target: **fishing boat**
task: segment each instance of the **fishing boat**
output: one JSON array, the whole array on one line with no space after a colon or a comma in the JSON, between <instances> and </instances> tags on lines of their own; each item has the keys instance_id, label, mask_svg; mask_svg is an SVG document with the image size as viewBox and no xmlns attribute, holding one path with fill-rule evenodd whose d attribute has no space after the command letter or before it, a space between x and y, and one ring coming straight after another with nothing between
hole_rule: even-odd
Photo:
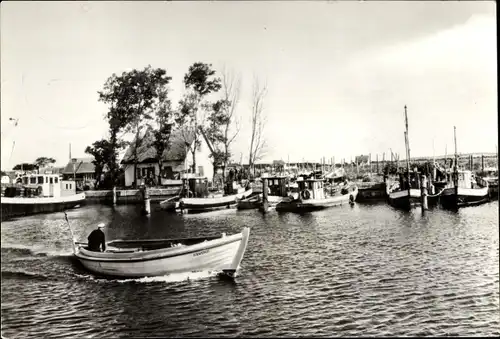
<instances>
[{"instance_id":1,"label":"fishing boat","mask_svg":"<svg viewBox=\"0 0 500 339\"><path fill-rule=\"evenodd\" d=\"M15 217L44 213L58 212L75 207L84 203L85 197L84 193L76 194L76 185L74 181L69 181L61 180L59 174L47 174L27 173L18 178L19 182L15 184L3 186L1 200L2 214L1 219L4 220Z\"/></svg>"},{"instance_id":2,"label":"fishing boat","mask_svg":"<svg viewBox=\"0 0 500 339\"><path fill-rule=\"evenodd\" d=\"M434 206L438 205L440 197L443 191L443 190L433 185L432 181L427 179L428 173L425 175L416 168L408 174L407 172L399 172L399 181L390 184L386 186L387 192L387 198L390 205L397 208L406 209L410 209L417 206L421 206L422 202L422 187L426 187L428 206Z\"/></svg>"},{"instance_id":3,"label":"fishing boat","mask_svg":"<svg viewBox=\"0 0 500 339\"><path fill-rule=\"evenodd\" d=\"M210 193L208 189L208 181L206 177L191 176L193 175L183 177L184 184L180 195L161 202L160 207L165 210L173 211L178 210L184 213L191 212L205 212L219 209L228 208L235 205L238 199L244 199L252 194L252 189L245 190L243 187L234 187L231 181L231 190L227 187L224 193Z\"/></svg>"},{"instance_id":4,"label":"fishing boat","mask_svg":"<svg viewBox=\"0 0 500 339\"><path fill-rule=\"evenodd\" d=\"M299 194L296 196L291 196L285 199L276 205L276 211L281 212L305 212L323 209L336 206L340 206L346 204L353 204L356 199L358 193L358 189L356 185L352 183L346 182L338 187L330 187L330 190L325 190L324 185L324 179L312 177L313 178L305 178L297 181L299 188Z\"/></svg>"},{"instance_id":5,"label":"fishing boat","mask_svg":"<svg viewBox=\"0 0 500 339\"><path fill-rule=\"evenodd\" d=\"M224 232L221 236L210 236L193 238L173 239L127 240L115 240L107 243L106 251L102 252L89 251L84 243L73 242L74 255L88 271L99 276L125 278L136 278L205 271L220 272L230 277L234 277L239 267L248 244L250 230L247 226L239 233L227 236Z\"/></svg>"},{"instance_id":6,"label":"fishing boat","mask_svg":"<svg viewBox=\"0 0 500 339\"><path fill-rule=\"evenodd\" d=\"M404 209L410 209L416 206L421 206L422 202L422 188L426 189L428 205L437 205L441 191L436 192L436 188L433 184L433 180L428 178L433 176L430 169L427 168L425 173L419 171L416 167L410 170L410 161L411 157L410 152L410 147L408 133L408 124L407 107L405 104L404 109L405 129L404 133L406 157L406 171L399 171L399 180L386 185L386 193L389 204L394 207Z\"/></svg>"},{"instance_id":7,"label":"fishing boat","mask_svg":"<svg viewBox=\"0 0 500 339\"><path fill-rule=\"evenodd\" d=\"M499 194L498 185L498 169L493 167L488 167L490 168L485 168L482 172L482 179L484 179L488 184L489 190L489 194L491 199L498 199Z\"/></svg>"},{"instance_id":8,"label":"fishing boat","mask_svg":"<svg viewBox=\"0 0 500 339\"><path fill-rule=\"evenodd\" d=\"M275 176L264 177L260 180L262 181L263 190L267 188L267 194L261 193L262 194L253 195L245 199L237 200L237 209L241 210L248 209L252 209L265 208L266 210L269 208L273 208L279 203L285 199L289 196L290 190L288 186L289 182L289 178L286 176L277 175Z\"/></svg>"},{"instance_id":9,"label":"fishing boat","mask_svg":"<svg viewBox=\"0 0 500 339\"><path fill-rule=\"evenodd\" d=\"M488 182L481 178L476 178L472 172L468 170L456 170L456 173L453 173L453 178L457 177L458 181L454 179L442 192L440 200L441 204L444 208L451 209L482 204L488 202L490 199Z\"/></svg>"},{"instance_id":10,"label":"fishing boat","mask_svg":"<svg viewBox=\"0 0 500 339\"><path fill-rule=\"evenodd\" d=\"M488 182L481 178L475 178L471 170L460 170L458 167L458 155L457 150L456 127L454 126L455 159L450 182L443 190L440 200L443 208L452 209L456 209L462 207L478 205L490 201Z\"/></svg>"}]
</instances>

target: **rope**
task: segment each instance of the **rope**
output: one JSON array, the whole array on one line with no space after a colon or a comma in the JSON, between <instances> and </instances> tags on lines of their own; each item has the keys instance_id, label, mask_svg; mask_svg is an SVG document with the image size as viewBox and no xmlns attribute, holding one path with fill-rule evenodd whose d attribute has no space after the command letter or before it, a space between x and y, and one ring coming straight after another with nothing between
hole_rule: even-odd
<instances>
[{"instance_id":1,"label":"rope","mask_svg":"<svg viewBox=\"0 0 500 339\"><path fill-rule=\"evenodd\" d=\"M427 195L428 199L430 196L431 198L436 197L440 195L441 195L444 190L443 188L441 191L434 195Z\"/></svg>"}]
</instances>

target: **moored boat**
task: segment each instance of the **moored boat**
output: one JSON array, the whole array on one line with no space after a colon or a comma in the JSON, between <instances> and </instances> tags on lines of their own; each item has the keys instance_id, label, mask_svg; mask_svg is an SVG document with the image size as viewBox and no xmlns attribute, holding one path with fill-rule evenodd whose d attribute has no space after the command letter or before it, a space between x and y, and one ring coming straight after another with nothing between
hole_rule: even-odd
<instances>
[{"instance_id":1,"label":"moored boat","mask_svg":"<svg viewBox=\"0 0 500 339\"><path fill-rule=\"evenodd\" d=\"M241 210L244 209L254 209L263 208L266 210L269 208L273 208L279 203L288 197L290 192L289 183L289 178L286 176L277 175L275 176L270 176L261 178L263 188L267 189L267 194L262 193L257 195L253 195L245 199L237 200L237 209Z\"/></svg>"},{"instance_id":2,"label":"moored boat","mask_svg":"<svg viewBox=\"0 0 500 339\"><path fill-rule=\"evenodd\" d=\"M496 168L490 167L492 168L485 168L482 172L482 179L484 179L488 184L489 190L489 194L491 199L498 199L499 194L498 183L498 169Z\"/></svg>"},{"instance_id":3,"label":"moored boat","mask_svg":"<svg viewBox=\"0 0 500 339\"><path fill-rule=\"evenodd\" d=\"M332 187L328 190L324 190L324 180L316 178L307 178L309 179L297 180L297 183L300 191L297 197L288 197L276 205L276 211L300 212L304 212L324 209L326 208L348 204L353 204L356 199L358 192L357 186L353 183L345 182L344 185L336 188Z\"/></svg>"},{"instance_id":4,"label":"moored boat","mask_svg":"<svg viewBox=\"0 0 500 339\"><path fill-rule=\"evenodd\" d=\"M20 179L20 183L2 188L2 195L1 199L2 213L1 219L5 220L10 218L36 214L58 212L83 204L85 200L85 193L76 194L76 186L74 181L66 181L60 180L59 174L37 174L36 173L23 175Z\"/></svg>"},{"instance_id":5,"label":"moored boat","mask_svg":"<svg viewBox=\"0 0 500 339\"><path fill-rule=\"evenodd\" d=\"M97 252L89 251L84 244L74 243L74 255L88 271L96 275L109 277L128 278L137 278L155 276L163 276L171 274L210 271L220 272L234 278L242 260L248 244L250 230L247 226L239 233L227 236L223 232L221 236L176 239L136 240L115 240L107 243L106 252Z\"/></svg>"},{"instance_id":6,"label":"moored boat","mask_svg":"<svg viewBox=\"0 0 500 339\"><path fill-rule=\"evenodd\" d=\"M475 178L472 172L468 170L456 170L456 173L453 173L453 177L457 176L458 180L457 181L453 180L447 187L445 187L441 195L440 202L443 207L449 209L453 209L462 207L478 205L490 201L488 182L481 178Z\"/></svg>"},{"instance_id":7,"label":"moored boat","mask_svg":"<svg viewBox=\"0 0 500 339\"><path fill-rule=\"evenodd\" d=\"M411 209L412 207L421 206L422 202L422 187L426 187L428 206L436 206L443 191L443 190L434 186L431 180L427 180L427 176L421 173L416 169L408 174L407 172L399 173L399 181L386 186L387 188L387 198L390 205L397 208L406 209Z\"/></svg>"},{"instance_id":8,"label":"moored boat","mask_svg":"<svg viewBox=\"0 0 500 339\"><path fill-rule=\"evenodd\" d=\"M470 170L458 170L458 163L457 144L456 135L456 128L454 125L455 160L454 161L453 172L451 176L450 184L445 187L443 191L440 199L442 207L450 209L457 209L462 207L478 205L490 201L489 193L488 182L480 177L476 179Z\"/></svg>"},{"instance_id":9,"label":"moored boat","mask_svg":"<svg viewBox=\"0 0 500 339\"><path fill-rule=\"evenodd\" d=\"M397 208L406 209L410 209L415 206L422 205L422 196L423 192L427 196L426 200L428 205L436 205L439 200L439 197L442 191L436 192L436 188L433 184L433 179L428 180L427 176L435 177L433 169L432 172L428 166L425 171L426 175L418 171L417 167L410 171L410 150L408 132L408 124L407 107L405 104L404 109L405 129L404 133L406 160L406 171L399 171L399 181L391 184L386 185L386 193L389 204ZM427 208L424 203L423 208Z\"/></svg>"},{"instance_id":10,"label":"moored boat","mask_svg":"<svg viewBox=\"0 0 500 339\"><path fill-rule=\"evenodd\" d=\"M183 187L179 195L160 202L161 209L169 211L192 212L205 212L224 208L228 208L235 205L238 199L244 199L252 194L252 189L245 190L243 187L234 187L231 182L231 191L227 186L225 195L221 192L210 192L208 188L208 182L207 178L194 176L190 175L186 175L183 179Z\"/></svg>"}]
</instances>

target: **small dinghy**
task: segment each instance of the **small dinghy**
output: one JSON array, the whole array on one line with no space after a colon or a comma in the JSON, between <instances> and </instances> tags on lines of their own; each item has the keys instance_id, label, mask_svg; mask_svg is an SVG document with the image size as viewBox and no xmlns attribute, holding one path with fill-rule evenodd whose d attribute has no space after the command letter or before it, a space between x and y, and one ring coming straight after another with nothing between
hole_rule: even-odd
<instances>
[{"instance_id":1,"label":"small dinghy","mask_svg":"<svg viewBox=\"0 0 500 339\"><path fill-rule=\"evenodd\" d=\"M126 240L115 240L107 243L106 252L89 251L84 243L74 243L74 255L88 271L94 274L108 277L135 278L157 276L161 276L178 273L185 273L205 271L218 271L233 278L243 258L249 239L249 228L244 228L242 232L228 236L223 233L222 236L217 236L181 239Z\"/></svg>"},{"instance_id":2,"label":"small dinghy","mask_svg":"<svg viewBox=\"0 0 500 339\"><path fill-rule=\"evenodd\" d=\"M225 195L223 192L210 192L207 178L194 175L186 175L183 179L183 187L179 196L172 197L159 203L162 210L171 211L179 211L183 213L192 212L204 212L227 208L236 205L237 199L244 199L248 197L252 194L252 189L245 190L243 187L234 186L234 182L228 182L232 189L226 189Z\"/></svg>"}]
</instances>

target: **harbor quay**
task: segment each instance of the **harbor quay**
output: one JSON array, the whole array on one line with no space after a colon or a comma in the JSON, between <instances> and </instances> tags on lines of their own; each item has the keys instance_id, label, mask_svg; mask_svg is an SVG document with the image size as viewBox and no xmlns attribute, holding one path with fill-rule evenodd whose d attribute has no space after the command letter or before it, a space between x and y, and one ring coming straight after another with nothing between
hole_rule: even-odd
<instances>
[{"instance_id":1,"label":"harbor quay","mask_svg":"<svg viewBox=\"0 0 500 339\"><path fill-rule=\"evenodd\" d=\"M144 196L140 189L115 189L115 204L138 204L144 202ZM85 204L113 204L114 200L113 194L113 190L90 190L84 192L85 196ZM157 203L168 198L179 194L182 186L172 186L174 187L158 188L147 188L147 189L151 203Z\"/></svg>"}]
</instances>

